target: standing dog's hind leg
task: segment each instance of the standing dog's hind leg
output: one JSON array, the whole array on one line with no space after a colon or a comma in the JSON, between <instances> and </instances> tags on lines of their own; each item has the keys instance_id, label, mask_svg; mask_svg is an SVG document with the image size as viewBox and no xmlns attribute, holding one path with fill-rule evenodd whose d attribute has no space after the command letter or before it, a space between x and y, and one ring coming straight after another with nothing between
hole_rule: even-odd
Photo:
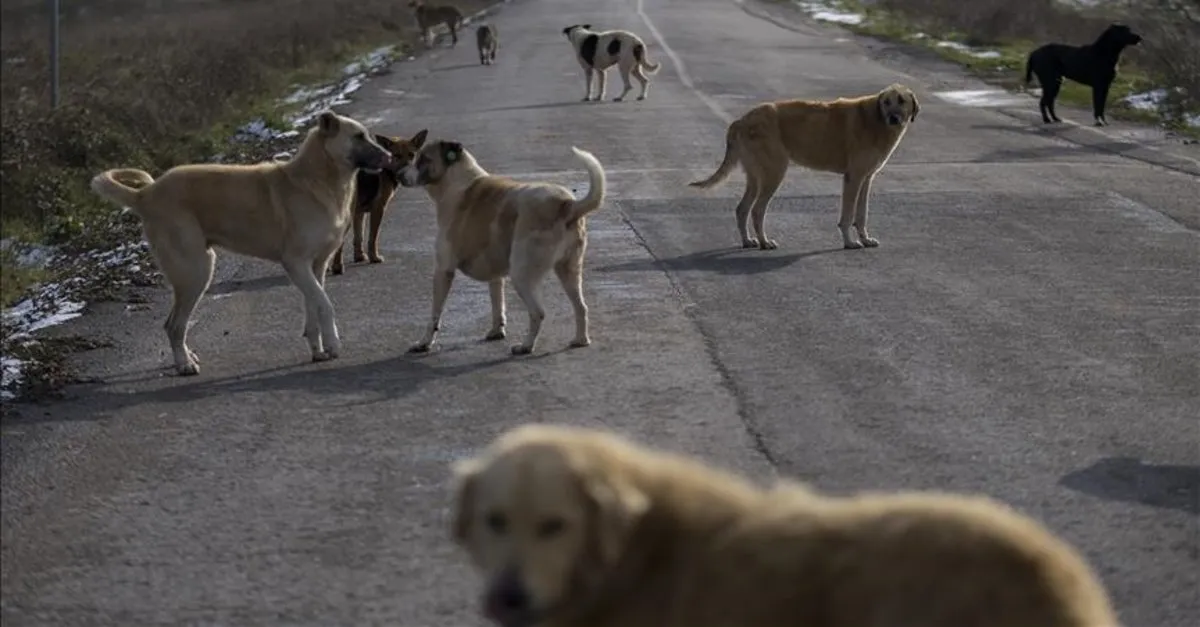
<instances>
[{"instance_id":1,"label":"standing dog's hind leg","mask_svg":"<svg viewBox=\"0 0 1200 627\"><path fill-rule=\"evenodd\" d=\"M618 70L623 83L623 90L620 95L614 98L615 102L623 101L628 92L632 90L632 86L630 78L631 66L623 61L618 66Z\"/></svg>"},{"instance_id":2,"label":"standing dog's hind leg","mask_svg":"<svg viewBox=\"0 0 1200 627\"><path fill-rule=\"evenodd\" d=\"M582 101L586 102L591 100L592 84L594 69L589 67L585 69L585 96Z\"/></svg>"},{"instance_id":3,"label":"standing dog's hind leg","mask_svg":"<svg viewBox=\"0 0 1200 627\"><path fill-rule=\"evenodd\" d=\"M649 81L642 68L641 64L636 64L631 74L640 82L640 93L637 99L641 101L645 100L648 94Z\"/></svg>"},{"instance_id":4,"label":"standing dog's hind leg","mask_svg":"<svg viewBox=\"0 0 1200 627\"><path fill-rule=\"evenodd\" d=\"M573 251L565 258L556 263L554 270L571 303L575 315L576 331L574 339L570 343L570 347L584 347L590 345L588 308L583 296L582 285L582 266L586 245L585 240L579 246L577 251Z\"/></svg>"},{"instance_id":5,"label":"standing dog's hind leg","mask_svg":"<svg viewBox=\"0 0 1200 627\"><path fill-rule=\"evenodd\" d=\"M758 196L760 187L758 177L748 168L744 168L745 173L746 185L743 195L736 208L736 220L742 248L757 248L759 244L758 240L750 236L749 229L749 222L750 210Z\"/></svg>"},{"instance_id":6,"label":"standing dog's hind leg","mask_svg":"<svg viewBox=\"0 0 1200 627\"><path fill-rule=\"evenodd\" d=\"M207 289L212 278L216 255L212 249L207 249L195 255L188 254L163 258L164 263L159 263L173 289L172 308L164 325L172 350L177 374L184 376L199 374L199 361L187 345L189 321L198 303Z\"/></svg>"},{"instance_id":7,"label":"standing dog's hind leg","mask_svg":"<svg viewBox=\"0 0 1200 627\"><path fill-rule=\"evenodd\" d=\"M370 212L370 226L368 244L368 254L370 263L381 263L386 259L380 255L378 245L378 240L384 213L387 206L377 202Z\"/></svg>"},{"instance_id":8,"label":"standing dog's hind leg","mask_svg":"<svg viewBox=\"0 0 1200 627\"><path fill-rule=\"evenodd\" d=\"M499 340L505 338L506 316L505 293L504 294L505 280L503 277L489 281L489 297L491 306L492 326L485 337L485 341Z\"/></svg>"},{"instance_id":9,"label":"standing dog's hind leg","mask_svg":"<svg viewBox=\"0 0 1200 627\"><path fill-rule=\"evenodd\" d=\"M540 301L539 292L540 282L548 269L537 265L526 259L521 259L512 264L510 277L515 290L527 309L528 313L528 331L522 343L511 347L511 355L527 355L532 353L535 349L545 317L545 311ZM538 245L530 241L525 246Z\"/></svg>"},{"instance_id":10,"label":"standing dog's hind leg","mask_svg":"<svg viewBox=\"0 0 1200 627\"><path fill-rule=\"evenodd\" d=\"M770 201L781 185L785 177L788 165L785 156L783 160L771 160L762 171L762 178L759 182L758 195L751 209L751 215L760 250L773 250L778 248L778 243L767 236L765 229L765 215Z\"/></svg>"},{"instance_id":11,"label":"standing dog's hind leg","mask_svg":"<svg viewBox=\"0 0 1200 627\"><path fill-rule=\"evenodd\" d=\"M601 101L605 98L607 78L607 69L603 70L597 69L598 85L597 94L595 100L597 101Z\"/></svg>"}]
</instances>

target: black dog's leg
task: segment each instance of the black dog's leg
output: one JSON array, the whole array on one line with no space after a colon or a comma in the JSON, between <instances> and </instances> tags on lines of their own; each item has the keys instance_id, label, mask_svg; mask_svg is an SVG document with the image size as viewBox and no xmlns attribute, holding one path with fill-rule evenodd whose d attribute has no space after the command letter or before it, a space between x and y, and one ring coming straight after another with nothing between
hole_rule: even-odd
<instances>
[{"instance_id":1,"label":"black dog's leg","mask_svg":"<svg viewBox=\"0 0 1200 627\"><path fill-rule=\"evenodd\" d=\"M1095 121L1095 126L1104 126L1108 124L1105 118L1105 110L1107 98L1111 85L1111 81L1103 81L1097 83L1093 88L1092 92L1093 98L1093 109Z\"/></svg>"},{"instance_id":2,"label":"black dog's leg","mask_svg":"<svg viewBox=\"0 0 1200 627\"><path fill-rule=\"evenodd\" d=\"M1058 94L1061 88L1061 78L1055 76L1055 79L1043 83L1043 93L1041 103L1044 108L1043 115L1044 122L1049 123L1062 121L1057 115L1055 108L1056 100ZM1050 116L1047 118L1047 112Z\"/></svg>"}]
</instances>

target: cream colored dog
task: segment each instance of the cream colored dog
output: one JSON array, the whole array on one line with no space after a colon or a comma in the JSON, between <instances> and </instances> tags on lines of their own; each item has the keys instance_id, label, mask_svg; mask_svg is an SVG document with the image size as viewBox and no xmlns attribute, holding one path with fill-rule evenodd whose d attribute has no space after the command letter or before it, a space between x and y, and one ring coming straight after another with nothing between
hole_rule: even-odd
<instances>
[{"instance_id":1,"label":"cream colored dog","mask_svg":"<svg viewBox=\"0 0 1200 627\"><path fill-rule=\"evenodd\" d=\"M645 43L636 35L623 29L599 32L592 31L590 23L565 27L563 32L573 46L578 60L585 73L585 102L591 100L593 73L598 75L597 101L604 99L606 88L606 70L617 64L624 86L622 93L613 101L622 101L631 89L630 74L640 82L641 90L637 100L644 100L647 96L649 80L645 73L654 75L662 65L647 61Z\"/></svg>"},{"instance_id":2,"label":"cream colored dog","mask_svg":"<svg viewBox=\"0 0 1200 627\"><path fill-rule=\"evenodd\" d=\"M341 347L332 304L324 289L325 271L332 255L339 248L350 221L356 169L375 170L392 166L392 155L372 139L372 135L357 121L328 111L322 112L293 159L249 165L194 164L174 167L157 179L140 169L111 169L94 177L90 186L96 193L135 212L141 219L152 255L173 290L172 308L164 326L172 348L176 370L181 375L199 374L199 360L187 345L188 320L211 282L215 260L214 246L243 255L281 263L290 279L302 293L305 301L305 333L314 362L337 358Z\"/></svg>"},{"instance_id":3,"label":"cream colored dog","mask_svg":"<svg viewBox=\"0 0 1200 627\"><path fill-rule=\"evenodd\" d=\"M1116 627L1118 622L1102 585L1079 554L1036 522L990 499L934 493L862 494L846 497L822 496L790 482L766 490L694 460L645 448L610 433L562 426L527 425L501 435L480 456L457 464L453 536L486 578L485 613L503 627Z\"/></svg>"},{"instance_id":4,"label":"cream colored dog","mask_svg":"<svg viewBox=\"0 0 1200 627\"><path fill-rule=\"evenodd\" d=\"M563 186L544 183L521 183L486 172L460 142L440 141L427 144L400 174L400 183L406 187L423 186L436 206L438 227L431 320L425 337L408 352L428 352L433 345L439 328L442 313L456 270L475 280L488 282L492 309L492 327L484 339L496 341L505 337L504 279L507 275L529 312L529 330L523 342L511 348L512 355L526 355L534 350L545 315L537 292L544 276L553 268L573 306L577 330L571 347L589 346L588 311L582 292L583 261L587 242L585 216L601 207L605 196L606 178L602 166L590 152L571 148L588 170L590 187L586 196L578 200Z\"/></svg>"},{"instance_id":5,"label":"cream colored dog","mask_svg":"<svg viewBox=\"0 0 1200 627\"><path fill-rule=\"evenodd\" d=\"M690 183L692 187L709 188L723 181L739 162L746 176L747 186L735 212L743 248L777 249L777 242L767 237L764 222L768 204L782 183L790 162L815 170L843 174L842 209L838 225L846 249L879 246L879 241L869 236L867 229L868 201L873 178L887 162L921 109L916 96L908 87L895 83L873 95L829 101L787 100L760 104L730 124L727 131L725 156L717 171L706 180ZM749 235L747 221L751 215L757 239ZM857 230L858 240L851 235L851 225Z\"/></svg>"}]
</instances>

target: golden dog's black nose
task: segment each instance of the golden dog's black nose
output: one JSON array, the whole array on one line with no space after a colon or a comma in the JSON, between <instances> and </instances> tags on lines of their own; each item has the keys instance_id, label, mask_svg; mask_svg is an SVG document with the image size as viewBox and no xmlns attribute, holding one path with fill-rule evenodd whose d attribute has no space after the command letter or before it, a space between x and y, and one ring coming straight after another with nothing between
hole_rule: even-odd
<instances>
[{"instance_id":1,"label":"golden dog's black nose","mask_svg":"<svg viewBox=\"0 0 1200 627\"><path fill-rule=\"evenodd\" d=\"M531 607L531 599L515 570L507 570L496 578L487 593L485 601L487 615L503 625L509 625L522 624Z\"/></svg>"}]
</instances>

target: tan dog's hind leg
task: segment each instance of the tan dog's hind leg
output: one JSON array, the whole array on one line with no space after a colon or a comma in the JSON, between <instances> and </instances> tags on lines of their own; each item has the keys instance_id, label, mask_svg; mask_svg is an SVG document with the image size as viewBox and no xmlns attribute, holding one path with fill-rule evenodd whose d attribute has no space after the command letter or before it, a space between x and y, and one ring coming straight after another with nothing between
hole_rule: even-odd
<instances>
[{"instance_id":1,"label":"tan dog's hind leg","mask_svg":"<svg viewBox=\"0 0 1200 627\"><path fill-rule=\"evenodd\" d=\"M323 279L319 279L315 271L319 263L294 258L284 259L283 266L288 276L304 296L306 313L305 327L303 335L308 341L313 362L335 359L340 354L340 340L336 326L334 308L322 285Z\"/></svg>"},{"instance_id":2,"label":"tan dog's hind leg","mask_svg":"<svg viewBox=\"0 0 1200 627\"><path fill-rule=\"evenodd\" d=\"M446 300L454 279L456 271L452 268L447 271L439 267L435 271L433 279L433 295L431 317L425 336L408 350L409 353L424 353L430 350L436 338L440 325L440 321Z\"/></svg>"},{"instance_id":3,"label":"tan dog's hind leg","mask_svg":"<svg viewBox=\"0 0 1200 627\"><path fill-rule=\"evenodd\" d=\"M863 186L863 180L860 176L848 173L843 176L842 208L838 227L842 235L845 249L862 249L864 245L851 236L851 227L854 223L859 194Z\"/></svg>"},{"instance_id":4,"label":"tan dog's hind leg","mask_svg":"<svg viewBox=\"0 0 1200 627\"><path fill-rule=\"evenodd\" d=\"M577 250L557 263L554 268L556 274L574 309L576 328L575 337L570 344L571 347L584 347L590 345L588 312L588 308L583 298L582 283L582 265L586 243L582 243Z\"/></svg>"},{"instance_id":5,"label":"tan dog's hind leg","mask_svg":"<svg viewBox=\"0 0 1200 627\"><path fill-rule=\"evenodd\" d=\"M164 325L172 350L177 373L182 376L199 374L199 360L187 345L188 325L190 318L212 279L216 256L212 249L207 249L201 244L179 254L164 250L155 251L155 256L173 290L172 308Z\"/></svg>"},{"instance_id":6,"label":"tan dog's hind leg","mask_svg":"<svg viewBox=\"0 0 1200 627\"><path fill-rule=\"evenodd\" d=\"M623 83L623 90L620 95L614 98L615 102L623 101L628 92L632 90L632 85L630 79L630 74L633 68L636 67L636 62L631 63L623 59L618 64L619 73Z\"/></svg>"},{"instance_id":7,"label":"tan dog's hind leg","mask_svg":"<svg viewBox=\"0 0 1200 627\"><path fill-rule=\"evenodd\" d=\"M648 94L649 81L644 72L643 68L640 64L636 64L632 71L632 75L639 81L641 90L637 100L641 101L645 100Z\"/></svg>"},{"instance_id":8,"label":"tan dog's hind leg","mask_svg":"<svg viewBox=\"0 0 1200 627\"><path fill-rule=\"evenodd\" d=\"M549 269L529 258L520 257L512 264L510 275L513 287L527 308L529 318L527 334L522 344L511 346L512 355L528 355L534 351L545 317L545 312L538 293L540 283ZM515 246L530 246L529 242Z\"/></svg>"},{"instance_id":9,"label":"tan dog's hind leg","mask_svg":"<svg viewBox=\"0 0 1200 627\"><path fill-rule=\"evenodd\" d=\"M380 255L378 247L378 238L381 227L383 215L385 211L385 206L380 205L373 208L370 213L370 226L368 246L370 263L382 263L385 259Z\"/></svg>"},{"instance_id":10,"label":"tan dog's hind leg","mask_svg":"<svg viewBox=\"0 0 1200 627\"><path fill-rule=\"evenodd\" d=\"M357 264L367 260L363 247L363 232L364 222L367 216L363 213L358 213L356 209L351 218L353 226L353 259Z\"/></svg>"},{"instance_id":11,"label":"tan dog's hind leg","mask_svg":"<svg viewBox=\"0 0 1200 627\"><path fill-rule=\"evenodd\" d=\"M505 326L506 328L506 311L504 287L504 278L502 277L489 282L489 296L491 304L492 322L492 326L485 337L485 341L494 341L506 338Z\"/></svg>"},{"instance_id":12,"label":"tan dog's hind leg","mask_svg":"<svg viewBox=\"0 0 1200 627\"><path fill-rule=\"evenodd\" d=\"M765 216L769 203L781 185L788 169L788 162L786 156L780 158L775 156L764 161L758 184L757 196L751 208L751 215L758 245L761 250L773 250L778 248L778 243L767 237L765 229Z\"/></svg>"},{"instance_id":13,"label":"tan dog's hind leg","mask_svg":"<svg viewBox=\"0 0 1200 627\"><path fill-rule=\"evenodd\" d=\"M744 168L746 181L746 189L736 209L736 216L738 231L741 238L741 244L743 248L758 248L758 240L750 236L749 229L749 219L751 208L758 196L760 187L758 177L749 169Z\"/></svg>"}]
</instances>

